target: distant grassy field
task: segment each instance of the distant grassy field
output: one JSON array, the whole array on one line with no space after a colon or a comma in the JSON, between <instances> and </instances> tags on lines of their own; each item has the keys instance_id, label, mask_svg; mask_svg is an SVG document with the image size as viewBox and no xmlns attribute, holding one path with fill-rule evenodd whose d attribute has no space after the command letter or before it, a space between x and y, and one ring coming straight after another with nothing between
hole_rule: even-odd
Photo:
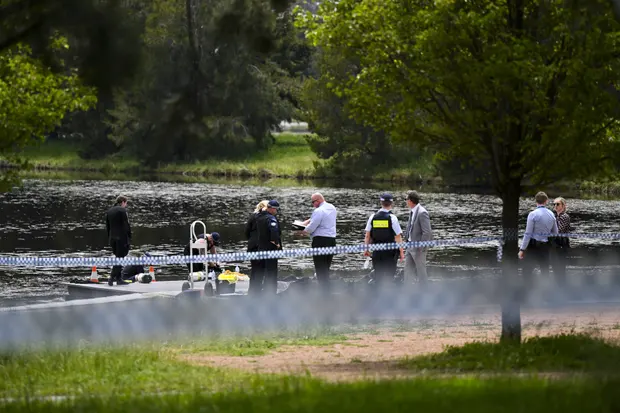
<instances>
[{"instance_id":1,"label":"distant grassy field","mask_svg":"<svg viewBox=\"0 0 620 413\"><path fill-rule=\"evenodd\" d=\"M116 154L98 160L86 160L79 157L76 145L69 142L57 141L46 142L37 147L30 147L22 153L37 169L78 170L91 173L96 171L111 175L130 172L134 174L140 173L181 174L203 176L217 176L266 179L276 177L301 179L318 178L314 164L320 160L311 150L304 136L300 134L283 133L276 136L276 142L268 150L251 152L245 156L233 156L226 158L208 159L187 163L175 163L163 164L153 170L142 166L137 159L120 154ZM433 176L433 170L429 160L417 160L410 165L398 167L376 174L372 180L385 181L408 181L422 177L426 179ZM357 178L355 175L340 178ZM335 179L340 177L330 176Z\"/></svg>"}]
</instances>

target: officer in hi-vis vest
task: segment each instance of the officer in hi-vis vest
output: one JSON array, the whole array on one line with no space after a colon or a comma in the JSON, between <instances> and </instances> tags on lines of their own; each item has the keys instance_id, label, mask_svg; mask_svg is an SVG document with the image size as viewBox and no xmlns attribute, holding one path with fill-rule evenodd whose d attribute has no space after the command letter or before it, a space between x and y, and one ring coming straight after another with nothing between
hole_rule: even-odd
<instances>
[{"instance_id":1,"label":"officer in hi-vis vest","mask_svg":"<svg viewBox=\"0 0 620 413\"><path fill-rule=\"evenodd\" d=\"M393 199L392 195L388 193L384 193L380 198L382 208L369 218L365 231L365 244L378 244L385 243L402 242L402 231L397 218L392 212ZM375 276L375 283L382 284L386 281L393 281L395 276L398 257L402 260L404 259L404 252L402 248L377 251L372 251L372 259ZM370 257L370 253L366 250L365 255Z\"/></svg>"}]
</instances>

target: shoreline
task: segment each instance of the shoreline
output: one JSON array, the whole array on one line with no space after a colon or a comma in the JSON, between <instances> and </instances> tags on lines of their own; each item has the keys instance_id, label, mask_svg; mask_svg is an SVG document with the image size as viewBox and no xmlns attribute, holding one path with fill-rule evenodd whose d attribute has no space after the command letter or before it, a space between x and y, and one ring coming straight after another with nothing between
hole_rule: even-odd
<instances>
[{"instance_id":1,"label":"shoreline","mask_svg":"<svg viewBox=\"0 0 620 413\"><path fill-rule=\"evenodd\" d=\"M52 165L41 162L31 162L31 168L20 172L24 174L42 174L52 172L83 173L100 174L104 176L116 175L151 176L169 176L207 178L253 179L269 180L274 179L305 181L342 182L389 183L425 185L443 187L454 187L491 189L482 185L445 185L441 177L417 178L396 173L387 176L369 177L362 177L351 175L331 176L302 171L295 174L285 173L276 173L264 168L248 168L236 170L227 169L190 170L182 167L180 164L177 170L174 164L170 164L163 168L131 167L97 167ZM0 169L9 170L20 169L17 165L0 161Z\"/></svg>"},{"instance_id":2,"label":"shoreline","mask_svg":"<svg viewBox=\"0 0 620 413\"><path fill-rule=\"evenodd\" d=\"M441 177L415 177L394 173L389 176L362 177L349 175L331 176L302 172L296 174L280 173L274 173L262 168L257 169L229 170L216 169L200 170L193 170L184 168L180 164L176 170L174 164L170 164L163 168L149 168L136 166L128 167L93 167L52 165L41 162L31 162L31 168L20 172L22 176L34 175L34 177L51 173L82 174L101 175L96 177L102 179L120 179L124 177L141 178L161 178L170 177L172 181L183 181L184 177L199 183L203 179L221 179L225 181L251 181L255 184L271 181L288 181L296 183L331 183L342 184L363 183L373 185L386 184L405 185L413 185L430 189L445 190L471 190L476 193L494 195L493 188L489 185L450 182L446 183ZM579 197L616 198L620 197L620 182L602 183L587 181L582 184L564 183L543 186L544 190L570 197ZM540 186L524 185L521 196L528 196L529 192L536 192ZM8 164L0 160L0 170L19 169L16 165ZM69 177L54 177L58 179L73 179ZM136 179L141 181L146 179Z\"/></svg>"}]
</instances>

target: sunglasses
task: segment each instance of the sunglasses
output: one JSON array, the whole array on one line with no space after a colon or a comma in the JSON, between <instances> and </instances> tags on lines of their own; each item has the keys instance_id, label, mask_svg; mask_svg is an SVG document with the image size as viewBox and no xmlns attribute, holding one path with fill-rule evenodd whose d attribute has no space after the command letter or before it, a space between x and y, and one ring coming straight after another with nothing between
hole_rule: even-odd
<instances>
[{"instance_id":1,"label":"sunglasses","mask_svg":"<svg viewBox=\"0 0 620 413\"><path fill-rule=\"evenodd\" d=\"M563 204L559 203L554 203L554 206L560 206Z\"/></svg>"},{"instance_id":2,"label":"sunglasses","mask_svg":"<svg viewBox=\"0 0 620 413\"><path fill-rule=\"evenodd\" d=\"M317 200L311 200L311 203L314 204L315 203L319 201Z\"/></svg>"}]
</instances>

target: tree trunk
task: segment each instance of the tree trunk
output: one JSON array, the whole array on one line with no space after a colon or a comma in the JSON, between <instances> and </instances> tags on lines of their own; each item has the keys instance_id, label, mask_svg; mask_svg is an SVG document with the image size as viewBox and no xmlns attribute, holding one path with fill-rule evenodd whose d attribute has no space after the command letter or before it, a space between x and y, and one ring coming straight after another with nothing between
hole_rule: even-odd
<instances>
[{"instance_id":1,"label":"tree trunk","mask_svg":"<svg viewBox=\"0 0 620 413\"><path fill-rule=\"evenodd\" d=\"M520 309L519 288L520 284L518 274L519 261L517 256L518 250L518 230L519 208L519 199L521 191L521 179L515 179L513 178L508 180L503 187L501 195L503 203L502 210L502 220L504 243L502 262L502 284L503 290L501 307L502 313L502 330L500 342L505 343L520 343L521 339L521 326Z\"/></svg>"},{"instance_id":2,"label":"tree trunk","mask_svg":"<svg viewBox=\"0 0 620 413\"><path fill-rule=\"evenodd\" d=\"M198 47L196 37L194 19L194 7L193 0L186 0L185 4L187 24L187 31L189 50L189 54L191 62L189 91L191 98L194 114L199 118L202 114L200 96L200 81L201 77L200 66L200 55L198 51Z\"/></svg>"}]
</instances>

